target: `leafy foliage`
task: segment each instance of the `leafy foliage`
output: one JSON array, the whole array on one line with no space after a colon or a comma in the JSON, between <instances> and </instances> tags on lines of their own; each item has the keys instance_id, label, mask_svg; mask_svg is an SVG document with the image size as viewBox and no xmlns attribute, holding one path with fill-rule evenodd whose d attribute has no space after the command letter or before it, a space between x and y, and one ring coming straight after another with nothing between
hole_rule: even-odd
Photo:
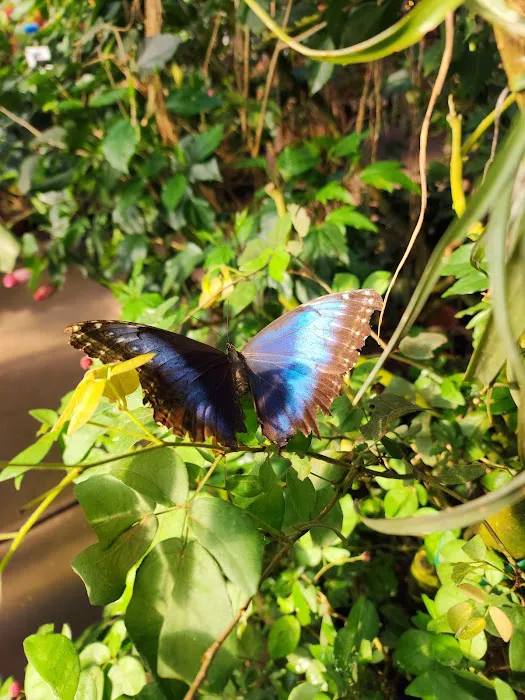
<instances>
[{"instance_id":1,"label":"leafy foliage","mask_svg":"<svg viewBox=\"0 0 525 700\"><path fill-rule=\"evenodd\" d=\"M524 407L520 363L505 361L519 352L514 340L523 334L523 204L517 171L525 146L520 123L510 130L507 112L496 116L505 140L495 157L476 129L506 83L489 24L458 10L454 54L447 85L471 135L461 177L484 180L461 206L450 202L448 169L434 162L429 169L429 207L419 252L405 269L384 327L399 346L379 361L371 340L329 415L319 416L321 438L296 436L279 452L262 437L252 406L244 405L247 428L236 451L184 442L154 422L142 399L136 369L148 356L109 366L94 365L59 408L32 411L40 425L35 443L3 465L0 480L23 484L24 475L58 447L68 474L35 510L36 516L70 483L97 540L72 562L94 605L104 606L104 620L72 642L69 630L45 626L24 641L27 665L24 690L28 700L137 697L146 700L192 697L197 683L203 696L308 699L356 697L513 698L523 689L525 622L522 605L523 505L515 501L522 481ZM406 243L420 189L406 154L381 131L385 123L400 123L409 137L423 114L443 50L439 36L429 33L417 59L410 51L351 71L326 63L309 62L278 44L273 55L263 4L177 3L164 6L164 30L141 40L146 21L132 5L69 2L27 3L10 13L1 5L3 44L12 59L1 68L2 196L7 214L0 226L0 268L10 275L18 263L30 270L32 291L47 277L60 288L72 263L110 288L122 307L122 319L179 331L208 343L225 334L238 348L272 319L322 293L370 287L384 294ZM274 21L291 33L310 32L314 57L340 64L377 58L409 45L461 3L423 0L403 18L399 2L345 2L275 7ZM484 524L457 528L452 505L491 493L501 510ZM28 12L35 12L39 41L51 51L51 67L28 65L23 49L32 47L22 24ZM440 531L401 540L374 531L374 518L394 532L404 519L429 517ZM440 97L432 122L437 134L446 130L446 98ZM482 218L490 215L488 240L497 256L488 255ZM0 565L2 571L21 542L17 540ZM4 698L13 679L6 679L0 690ZM508 658L509 672L501 672L501 658ZM397 328L397 309L408 304ZM486 14L484 2L468 6Z\"/></svg>"}]
</instances>

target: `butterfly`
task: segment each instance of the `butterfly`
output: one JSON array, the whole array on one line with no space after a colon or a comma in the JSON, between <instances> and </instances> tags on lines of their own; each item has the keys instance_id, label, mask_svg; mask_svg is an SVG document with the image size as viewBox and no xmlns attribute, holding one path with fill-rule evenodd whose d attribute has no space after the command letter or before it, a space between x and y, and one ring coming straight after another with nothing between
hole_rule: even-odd
<instances>
[{"instance_id":1,"label":"butterfly","mask_svg":"<svg viewBox=\"0 0 525 700\"><path fill-rule=\"evenodd\" d=\"M211 346L169 331L136 323L106 320L80 322L67 328L71 345L106 363L126 360L143 353L156 353L152 360L137 369L144 392L144 401L153 407L155 420L182 436L187 435L199 442L211 436L221 444L231 447L237 445L236 434L247 432L238 397L251 392L263 434L271 441L282 445L300 430L304 435L319 434L316 416L317 408L328 414L333 401L340 393L344 374L353 368L366 339L371 332L370 321L373 311L382 309L382 298L375 290L363 289L326 295L303 304L279 317L252 338L240 352L227 342L226 353Z\"/></svg>"}]
</instances>

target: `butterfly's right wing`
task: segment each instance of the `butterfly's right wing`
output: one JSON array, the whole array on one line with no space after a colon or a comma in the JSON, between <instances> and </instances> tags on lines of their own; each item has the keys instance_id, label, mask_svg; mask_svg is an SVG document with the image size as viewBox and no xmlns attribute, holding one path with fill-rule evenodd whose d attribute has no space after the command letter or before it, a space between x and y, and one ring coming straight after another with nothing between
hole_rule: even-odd
<instances>
[{"instance_id":1,"label":"butterfly's right wing","mask_svg":"<svg viewBox=\"0 0 525 700\"><path fill-rule=\"evenodd\" d=\"M107 363L126 360L145 353L156 353L154 358L137 370L145 396L144 401L150 403L154 410L154 419L173 430L178 435L189 434L196 442L212 436L221 444L232 446L236 444L236 433L246 431L243 417L233 383L229 360L224 353L212 347L175 333L142 324L114 321L84 321L65 329L71 334L70 344L92 357Z\"/></svg>"}]
</instances>

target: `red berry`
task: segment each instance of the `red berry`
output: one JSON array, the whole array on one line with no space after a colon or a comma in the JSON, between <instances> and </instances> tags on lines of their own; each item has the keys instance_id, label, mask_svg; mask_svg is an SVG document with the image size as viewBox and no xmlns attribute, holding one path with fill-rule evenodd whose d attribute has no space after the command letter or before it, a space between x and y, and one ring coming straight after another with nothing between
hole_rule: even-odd
<instances>
[{"instance_id":1,"label":"red berry","mask_svg":"<svg viewBox=\"0 0 525 700\"><path fill-rule=\"evenodd\" d=\"M33 299L37 302L43 301L52 295L53 295L56 289L53 285L43 285L38 288L33 295Z\"/></svg>"},{"instance_id":2,"label":"red berry","mask_svg":"<svg viewBox=\"0 0 525 700\"><path fill-rule=\"evenodd\" d=\"M31 277L31 271L27 268L18 268L12 272L17 284L27 284Z\"/></svg>"},{"instance_id":3,"label":"red berry","mask_svg":"<svg viewBox=\"0 0 525 700\"><path fill-rule=\"evenodd\" d=\"M14 287L18 284L17 283L16 279L13 273L9 273L11 274L6 274L2 279L2 283L4 287L9 289L10 288Z\"/></svg>"},{"instance_id":4,"label":"red berry","mask_svg":"<svg viewBox=\"0 0 525 700\"><path fill-rule=\"evenodd\" d=\"M93 362L93 360L87 356L83 356L80 360L80 365L82 369L86 371L87 370L92 366Z\"/></svg>"},{"instance_id":5,"label":"red berry","mask_svg":"<svg viewBox=\"0 0 525 700\"><path fill-rule=\"evenodd\" d=\"M9 696L12 698L16 698L20 695L21 689L21 685L19 681L13 681L10 686L8 692Z\"/></svg>"}]
</instances>

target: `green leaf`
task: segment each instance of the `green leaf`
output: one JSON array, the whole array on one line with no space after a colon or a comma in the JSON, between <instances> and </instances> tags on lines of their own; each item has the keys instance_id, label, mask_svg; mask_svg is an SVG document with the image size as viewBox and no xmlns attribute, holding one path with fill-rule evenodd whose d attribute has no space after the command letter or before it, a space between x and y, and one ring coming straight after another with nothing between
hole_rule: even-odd
<instances>
[{"instance_id":1,"label":"green leaf","mask_svg":"<svg viewBox=\"0 0 525 700\"><path fill-rule=\"evenodd\" d=\"M272 488L255 499L248 507L248 511L253 513L275 530L280 530L283 524L285 511L285 502L282 488L276 483Z\"/></svg>"},{"instance_id":2,"label":"green leaf","mask_svg":"<svg viewBox=\"0 0 525 700\"><path fill-rule=\"evenodd\" d=\"M360 288L359 280L356 275L349 273L336 273L333 280L332 284L332 288L334 292L339 292L351 290L356 290Z\"/></svg>"},{"instance_id":3,"label":"green leaf","mask_svg":"<svg viewBox=\"0 0 525 700\"><path fill-rule=\"evenodd\" d=\"M338 502L322 519L321 522L325 527L314 526L310 531L313 543L320 546L325 546L340 542L339 536L331 528L340 531L342 524L343 517L341 507ZM317 517L321 512L332 500L334 493L334 489L330 486L316 490L316 502L311 514L312 518Z\"/></svg>"},{"instance_id":4,"label":"green leaf","mask_svg":"<svg viewBox=\"0 0 525 700\"><path fill-rule=\"evenodd\" d=\"M320 91L329 80L331 78L334 68L332 64L317 62L319 63L312 62L309 67L308 83L310 95L313 95ZM331 38L328 38L323 41L321 45L323 49L328 50L334 49L334 45Z\"/></svg>"},{"instance_id":5,"label":"green leaf","mask_svg":"<svg viewBox=\"0 0 525 700\"><path fill-rule=\"evenodd\" d=\"M456 295L465 295L487 290L489 286L489 281L487 275L482 272L475 270L473 270L458 280L442 294L443 299Z\"/></svg>"},{"instance_id":6,"label":"green leaf","mask_svg":"<svg viewBox=\"0 0 525 700\"><path fill-rule=\"evenodd\" d=\"M102 548L107 548L124 532L154 510L155 502L142 496L117 478L108 475L92 476L75 487L75 494L86 515L88 521L95 532Z\"/></svg>"},{"instance_id":7,"label":"green leaf","mask_svg":"<svg viewBox=\"0 0 525 700\"><path fill-rule=\"evenodd\" d=\"M487 553L487 548L481 536L480 535L476 535L471 539L462 547L463 551L468 557L474 561L484 561L486 557Z\"/></svg>"},{"instance_id":8,"label":"green leaf","mask_svg":"<svg viewBox=\"0 0 525 700\"><path fill-rule=\"evenodd\" d=\"M464 601L452 606L447 612L447 620L453 633L456 633L463 629L472 617L474 611L474 607L469 601Z\"/></svg>"},{"instance_id":9,"label":"green leaf","mask_svg":"<svg viewBox=\"0 0 525 700\"><path fill-rule=\"evenodd\" d=\"M461 640L472 640L483 632L486 626L486 622L484 618L480 617L471 617L465 624L456 634L456 637Z\"/></svg>"},{"instance_id":10,"label":"green leaf","mask_svg":"<svg viewBox=\"0 0 525 700\"><path fill-rule=\"evenodd\" d=\"M215 95L210 96L204 91L199 88L194 88L186 87L171 93L166 101L167 108L171 111L182 116L192 116L215 109L222 104L219 97Z\"/></svg>"},{"instance_id":11,"label":"green leaf","mask_svg":"<svg viewBox=\"0 0 525 700\"><path fill-rule=\"evenodd\" d=\"M102 673L101 669L97 667L91 667L91 669L81 671L78 685L75 700L102 700L101 694L99 692L96 680L91 670L99 671L102 676ZM103 676L102 681L103 683Z\"/></svg>"},{"instance_id":12,"label":"green leaf","mask_svg":"<svg viewBox=\"0 0 525 700\"><path fill-rule=\"evenodd\" d=\"M301 634L301 626L297 618L292 615L286 615L274 621L270 627L268 639L268 651L270 658L275 659L282 658L294 652L298 646Z\"/></svg>"},{"instance_id":13,"label":"green leaf","mask_svg":"<svg viewBox=\"0 0 525 700\"><path fill-rule=\"evenodd\" d=\"M224 137L223 125L218 125L210 129L195 135L188 137L181 141L181 145L184 149L190 163L200 163L208 159L216 150L222 142Z\"/></svg>"},{"instance_id":14,"label":"green leaf","mask_svg":"<svg viewBox=\"0 0 525 700\"><path fill-rule=\"evenodd\" d=\"M198 542L190 541L186 545L179 539L171 539L158 546L168 561L167 575L171 580L171 590L161 631L158 648L158 674L164 678L182 678L189 683L193 680L201 664L202 656L207 649L226 629L232 620L233 614L225 583L214 560ZM223 687L229 676L234 660L235 645L232 634L221 647L207 674L210 690ZM148 617L147 607L143 612Z\"/></svg>"},{"instance_id":15,"label":"green leaf","mask_svg":"<svg viewBox=\"0 0 525 700\"><path fill-rule=\"evenodd\" d=\"M359 153L360 146L362 142L366 137L366 134L353 132L338 140L330 150L328 155L332 158L343 158L356 155Z\"/></svg>"},{"instance_id":16,"label":"green leaf","mask_svg":"<svg viewBox=\"0 0 525 700\"><path fill-rule=\"evenodd\" d=\"M312 481L307 477L301 481L295 471L292 467L287 473L286 480L291 499L295 509L303 521L307 521L315 504L316 498L316 493Z\"/></svg>"},{"instance_id":17,"label":"green leaf","mask_svg":"<svg viewBox=\"0 0 525 700\"><path fill-rule=\"evenodd\" d=\"M9 273L14 269L16 261L20 252L21 248L20 244L11 232L4 226L0 223L0 272Z\"/></svg>"},{"instance_id":18,"label":"green leaf","mask_svg":"<svg viewBox=\"0 0 525 700\"><path fill-rule=\"evenodd\" d=\"M280 283L283 283L285 278L285 273L290 262L290 255L284 248L278 248L271 256L268 267L268 272L271 278Z\"/></svg>"},{"instance_id":19,"label":"green leaf","mask_svg":"<svg viewBox=\"0 0 525 700\"><path fill-rule=\"evenodd\" d=\"M493 682L497 700L517 700L517 696L511 686L506 683L502 680L496 677Z\"/></svg>"},{"instance_id":20,"label":"green leaf","mask_svg":"<svg viewBox=\"0 0 525 700\"><path fill-rule=\"evenodd\" d=\"M135 647L139 652L142 658L146 660L160 687L164 690L167 697L171 697L170 689L180 681L161 679L157 677L158 655L158 647L162 626L166 616L174 582L171 562L179 557L181 553L181 541L177 539L171 539L163 542L155 547L145 558L138 569L135 580L132 597L128 605L125 616L126 627Z\"/></svg>"},{"instance_id":21,"label":"green leaf","mask_svg":"<svg viewBox=\"0 0 525 700\"><path fill-rule=\"evenodd\" d=\"M411 629L404 632L397 642L393 657L394 664L405 674L418 675L426 671L432 664L432 660L430 648L433 635L425 631Z\"/></svg>"},{"instance_id":22,"label":"green leaf","mask_svg":"<svg viewBox=\"0 0 525 700\"><path fill-rule=\"evenodd\" d=\"M271 248L269 248L266 242L260 239L255 239L249 241L241 255L239 256L238 261L239 268L241 272L250 273L257 271L266 266L273 252Z\"/></svg>"},{"instance_id":23,"label":"green leaf","mask_svg":"<svg viewBox=\"0 0 525 700\"><path fill-rule=\"evenodd\" d=\"M293 688L288 697L288 700L316 700L321 693L319 693L319 688L316 686L308 682L303 682Z\"/></svg>"},{"instance_id":24,"label":"green leaf","mask_svg":"<svg viewBox=\"0 0 525 700\"><path fill-rule=\"evenodd\" d=\"M364 214L351 206L342 206L329 213L325 220L328 223L350 227L359 230L377 232L378 230L377 226Z\"/></svg>"},{"instance_id":25,"label":"green leaf","mask_svg":"<svg viewBox=\"0 0 525 700\"><path fill-rule=\"evenodd\" d=\"M146 552L154 538L158 527L158 519L154 516L148 516L120 535L106 550L98 544L90 546L75 558L71 565L84 582L92 605L106 605L118 599L124 591L128 572Z\"/></svg>"},{"instance_id":26,"label":"green leaf","mask_svg":"<svg viewBox=\"0 0 525 700\"><path fill-rule=\"evenodd\" d=\"M287 146L280 154L277 162L279 170L284 180L288 181L293 178L303 174L314 168L319 162L319 156L315 148L308 144L302 147L297 147Z\"/></svg>"},{"instance_id":27,"label":"green leaf","mask_svg":"<svg viewBox=\"0 0 525 700\"><path fill-rule=\"evenodd\" d=\"M445 485L452 485L463 484L477 479L486 473L486 467L481 463L474 463L469 465L455 466L444 470L439 476L440 482Z\"/></svg>"},{"instance_id":28,"label":"green leaf","mask_svg":"<svg viewBox=\"0 0 525 700\"><path fill-rule=\"evenodd\" d=\"M116 461L112 466L110 474L150 501L169 507L173 505L183 505L187 501L189 490L188 475L186 465L173 449L167 447L140 454L125 460ZM115 509L113 505L113 514Z\"/></svg>"},{"instance_id":29,"label":"green leaf","mask_svg":"<svg viewBox=\"0 0 525 700\"><path fill-rule=\"evenodd\" d=\"M111 666L108 672L108 677L112 685L112 697L117 698L122 695L134 697L140 692L147 682L146 674L143 667L138 659L132 656L124 656Z\"/></svg>"},{"instance_id":30,"label":"green leaf","mask_svg":"<svg viewBox=\"0 0 525 700\"><path fill-rule=\"evenodd\" d=\"M115 88L117 89L102 90L95 93L90 97L88 103L89 107L94 108L109 106L121 100L125 100L128 94L128 88Z\"/></svg>"},{"instance_id":31,"label":"green leaf","mask_svg":"<svg viewBox=\"0 0 525 700\"><path fill-rule=\"evenodd\" d=\"M387 518L393 518L408 517L412 515L417 511L419 507L417 493L414 486L407 486L399 485L394 488L389 490L385 495L384 502L385 514Z\"/></svg>"},{"instance_id":32,"label":"green leaf","mask_svg":"<svg viewBox=\"0 0 525 700\"><path fill-rule=\"evenodd\" d=\"M346 233L341 231L338 227L333 224L326 223L312 228L304 240L304 254L307 259L316 260L326 258L332 258L346 264L349 264L348 246L346 238Z\"/></svg>"},{"instance_id":33,"label":"green leaf","mask_svg":"<svg viewBox=\"0 0 525 700\"><path fill-rule=\"evenodd\" d=\"M42 436L32 445L26 448L12 459L7 467L3 468L0 472L0 482L15 478L28 471L30 471L30 467L18 467L17 464L39 464L47 454L56 441L58 436L56 433L47 433Z\"/></svg>"},{"instance_id":34,"label":"green leaf","mask_svg":"<svg viewBox=\"0 0 525 700\"><path fill-rule=\"evenodd\" d=\"M388 430L389 424L395 420L405 415L423 410L418 406L395 394L389 392L378 395L369 402L372 409L369 422L359 428L367 440L377 440L384 436Z\"/></svg>"},{"instance_id":35,"label":"green leaf","mask_svg":"<svg viewBox=\"0 0 525 700\"><path fill-rule=\"evenodd\" d=\"M102 150L105 157L112 167L118 171L127 174L129 161L135 152L137 143L135 131L128 120L120 119L111 126L106 133L102 143Z\"/></svg>"},{"instance_id":36,"label":"green leaf","mask_svg":"<svg viewBox=\"0 0 525 700\"><path fill-rule=\"evenodd\" d=\"M77 652L71 640L60 634L37 634L27 637L24 641L24 650L27 658L38 674L48 685L58 700L73 700L78 687L80 672L80 664Z\"/></svg>"},{"instance_id":37,"label":"green leaf","mask_svg":"<svg viewBox=\"0 0 525 700\"><path fill-rule=\"evenodd\" d=\"M111 657L110 651L107 645L100 642L93 642L82 649L79 655L80 664L82 669L85 669L93 665L101 666L107 663Z\"/></svg>"},{"instance_id":38,"label":"green leaf","mask_svg":"<svg viewBox=\"0 0 525 700\"><path fill-rule=\"evenodd\" d=\"M435 356L433 351L447 342L447 337L441 333L429 332L421 332L416 336L408 336L403 339L399 345L400 352L407 357L418 360L430 359Z\"/></svg>"},{"instance_id":39,"label":"green leaf","mask_svg":"<svg viewBox=\"0 0 525 700\"><path fill-rule=\"evenodd\" d=\"M200 498L193 502L189 515L191 530L202 546L210 552L219 564L226 575L242 592L247 597L254 595L257 590L262 568L262 544L260 536L251 518L236 506L217 498Z\"/></svg>"},{"instance_id":40,"label":"green leaf","mask_svg":"<svg viewBox=\"0 0 525 700\"><path fill-rule=\"evenodd\" d=\"M402 164L395 161L379 161L368 166L363 169L360 175L362 181L379 189L385 190L390 193L400 187L412 192L419 193L419 186L410 179L402 170Z\"/></svg>"},{"instance_id":41,"label":"green leaf","mask_svg":"<svg viewBox=\"0 0 525 700\"><path fill-rule=\"evenodd\" d=\"M382 270L379 270L372 273L363 281L362 288L365 289L370 288L374 289L381 294L384 294L388 286L390 280L392 276L390 272Z\"/></svg>"},{"instance_id":42,"label":"green leaf","mask_svg":"<svg viewBox=\"0 0 525 700\"><path fill-rule=\"evenodd\" d=\"M165 207L169 211L173 211L177 206L184 194L186 190L188 183L187 179L184 175L179 173L168 180L161 192L161 200Z\"/></svg>"},{"instance_id":43,"label":"green leaf","mask_svg":"<svg viewBox=\"0 0 525 700\"><path fill-rule=\"evenodd\" d=\"M236 316L253 302L257 295L257 285L251 280L242 280L236 284L231 294L227 298L226 303L232 316Z\"/></svg>"},{"instance_id":44,"label":"green leaf","mask_svg":"<svg viewBox=\"0 0 525 700\"><path fill-rule=\"evenodd\" d=\"M516 672L525 673L525 632L516 629L510 641L509 652L509 662L511 670Z\"/></svg>"},{"instance_id":45,"label":"green leaf","mask_svg":"<svg viewBox=\"0 0 525 700\"><path fill-rule=\"evenodd\" d=\"M315 193L314 199L326 205L330 201L335 201L352 204L352 198L348 190L338 181L331 181Z\"/></svg>"},{"instance_id":46,"label":"green leaf","mask_svg":"<svg viewBox=\"0 0 525 700\"><path fill-rule=\"evenodd\" d=\"M250 475L239 474L228 477L227 486L229 491L237 496L245 498L254 498L261 494L263 490L261 479L255 475Z\"/></svg>"},{"instance_id":47,"label":"green leaf","mask_svg":"<svg viewBox=\"0 0 525 700\"><path fill-rule=\"evenodd\" d=\"M334 645L334 656L336 668L346 671L351 665L352 660L359 648L363 640L367 640L371 641L379 634L379 619L375 605L364 596L360 596L352 606L345 627L338 632Z\"/></svg>"}]
</instances>

